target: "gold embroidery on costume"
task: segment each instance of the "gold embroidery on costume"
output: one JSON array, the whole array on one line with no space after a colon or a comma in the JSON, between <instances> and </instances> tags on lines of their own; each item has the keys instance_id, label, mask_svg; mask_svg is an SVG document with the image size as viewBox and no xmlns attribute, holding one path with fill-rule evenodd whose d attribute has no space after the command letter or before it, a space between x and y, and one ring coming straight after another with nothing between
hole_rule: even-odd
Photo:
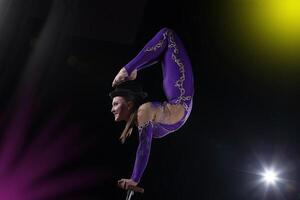
<instances>
[{"instance_id":1,"label":"gold embroidery on costume","mask_svg":"<svg viewBox=\"0 0 300 200\"><path fill-rule=\"evenodd\" d=\"M163 39L159 40L159 42L155 45L151 47L146 48L145 52L150 51L156 51L157 49L162 47L167 37L169 38L169 41L168 48L172 49L173 47L172 58L177 65L178 65L180 74L180 77L176 82L174 86L178 88L180 92L180 96L177 99L175 103L178 104L182 104L187 112L189 110L188 105L184 102L192 99L192 96L185 96L185 90L183 86L185 79L185 67L183 63L180 58L177 57L178 53L179 55L179 50L175 41L174 40L174 36L172 32L172 31L167 30L167 31L163 33Z\"/></svg>"},{"instance_id":2,"label":"gold embroidery on costume","mask_svg":"<svg viewBox=\"0 0 300 200\"><path fill-rule=\"evenodd\" d=\"M163 33L163 39L159 40L159 42L155 45L151 47L149 47L144 51L156 51L157 49L162 47L164 42L166 39L168 31L167 31Z\"/></svg>"},{"instance_id":3,"label":"gold embroidery on costume","mask_svg":"<svg viewBox=\"0 0 300 200\"><path fill-rule=\"evenodd\" d=\"M150 121L147 121L143 124L139 126L138 127L139 132L144 128L151 124L153 124L153 122L149 120Z\"/></svg>"},{"instance_id":4,"label":"gold embroidery on costume","mask_svg":"<svg viewBox=\"0 0 300 200\"><path fill-rule=\"evenodd\" d=\"M175 86L176 88L177 86L180 92L180 95L176 101L176 102L174 103L179 104L183 103L185 110L188 110L188 107L186 103L183 102L192 99L192 96L184 96L185 94L185 90L183 86L183 84L185 80L185 67L183 63L180 58L177 57L177 54L179 54L179 50L174 40L174 36L171 31L170 31L168 35L170 40L169 39L169 43L168 48L173 48L172 57L172 58L177 65L178 65L180 74L181 75L179 79L176 81Z\"/></svg>"}]
</instances>

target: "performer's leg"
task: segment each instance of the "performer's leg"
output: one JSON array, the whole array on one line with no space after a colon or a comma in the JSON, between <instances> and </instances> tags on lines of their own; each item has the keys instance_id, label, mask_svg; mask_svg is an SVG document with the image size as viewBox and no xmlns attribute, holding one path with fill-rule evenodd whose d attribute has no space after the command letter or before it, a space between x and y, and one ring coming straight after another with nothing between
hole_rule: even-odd
<instances>
[{"instance_id":1,"label":"performer's leg","mask_svg":"<svg viewBox=\"0 0 300 200\"><path fill-rule=\"evenodd\" d=\"M136 57L132 60L124 67L130 76L132 71L136 69L139 70L149 66L153 61L161 60L163 67L163 81L164 89L168 102L176 104L191 100L194 90L193 85L193 77L191 65L189 58L185 49L184 48L182 43L179 38L174 31L167 28L163 28L149 41Z\"/></svg>"},{"instance_id":2,"label":"performer's leg","mask_svg":"<svg viewBox=\"0 0 300 200\"><path fill-rule=\"evenodd\" d=\"M191 64L189 58L185 49L182 43L176 33L169 29L168 36L168 48L165 53L163 59L163 82L164 90L169 103L173 103L180 104L184 102L189 105L187 101L191 101L194 92L193 81L193 76Z\"/></svg>"},{"instance_id":3,"label":"performer's leg","mask_svg":"<svg viewBox=\"0 0 300 200\"><path fill-rule=\"evenodd\" d=\"M167 28L163 28L152 38L138 54L134 59L133 59L126 65L124 67L128 73L129 76L133 70L138 69L136 70L141 70L141 69L149 66L154 62L159 60L159 58L165 50L167 46L167 36L168 30Z\"/></svg>"}]
</instances>

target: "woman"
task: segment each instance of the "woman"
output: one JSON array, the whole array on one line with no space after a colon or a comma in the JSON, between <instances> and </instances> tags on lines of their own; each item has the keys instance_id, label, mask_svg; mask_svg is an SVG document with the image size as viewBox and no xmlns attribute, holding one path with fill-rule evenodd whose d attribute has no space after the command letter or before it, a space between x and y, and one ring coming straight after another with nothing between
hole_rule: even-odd
<instances>
[{"instance_id":1,"label":"woman","mask_svg":"<svg viewBox=\"0 0 300 200\"><path fill-rule=\"evenodd\" d=\"M150 152L152 138L160 138L179 129L185 123L191 112L193 96L194 92L192 67L190 61L181 41L174 31L167 28L163 28L150 40L137 56L121 69L113 81L112 85L116 89L110 95L113 101L111 110L115 117L115 121L119 121L123 120L128 121L120 139L123 143L131 133L132 129L132 125L137 125L139 132L139 145L137 149L136 158L132 175L130 179L122 179L117 182L121 188L126 189L131 186L135 186L139 183L147 164ZM137 75L137 71L150 66L159 61L162 63L163 79L163 86L167 101L162 103L160 102L149 102L141 104L147 94L143 92L141 88L133 82Z\"/></svg>"}]
</instances>

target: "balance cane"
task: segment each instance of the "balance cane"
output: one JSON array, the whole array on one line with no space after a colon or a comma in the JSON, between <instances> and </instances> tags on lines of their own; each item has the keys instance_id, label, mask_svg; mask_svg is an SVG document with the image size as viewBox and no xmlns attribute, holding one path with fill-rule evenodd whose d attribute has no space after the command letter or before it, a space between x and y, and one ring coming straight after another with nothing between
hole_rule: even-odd
<instances>
[{"instance_id":1,"label":"balance cane","mask_svg":"<svg viewBox=\"0 0 300 200\"><path fill-rule=\"evenodd\" d=\"M134 194L135 192L143 194L144 193L144 189L140 187L136 186L128 186L126 200L131 200L131 198Z\"/></svg>"}]
</instances>

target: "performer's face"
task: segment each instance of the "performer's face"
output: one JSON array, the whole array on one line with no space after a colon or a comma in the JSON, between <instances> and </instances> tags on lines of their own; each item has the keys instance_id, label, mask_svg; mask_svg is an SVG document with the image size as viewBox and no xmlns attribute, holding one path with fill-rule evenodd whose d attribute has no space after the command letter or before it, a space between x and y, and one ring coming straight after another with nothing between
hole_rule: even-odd
<instances>
[{"instance_id":1,"label":"performer's face","mask_svg":"<svg viewBox=\"0 0 300 200\"><path fill-rule=\"evenodd\" d=\"M114 115L116 123L118 121L126 120L124 121L127 121L128 120L131 113L132 106L132 102L131 101L127 101L124 97L120 96L117 96L113 98L112 103L112 107L111 111Z\"/></svg>"}]
</instances>

